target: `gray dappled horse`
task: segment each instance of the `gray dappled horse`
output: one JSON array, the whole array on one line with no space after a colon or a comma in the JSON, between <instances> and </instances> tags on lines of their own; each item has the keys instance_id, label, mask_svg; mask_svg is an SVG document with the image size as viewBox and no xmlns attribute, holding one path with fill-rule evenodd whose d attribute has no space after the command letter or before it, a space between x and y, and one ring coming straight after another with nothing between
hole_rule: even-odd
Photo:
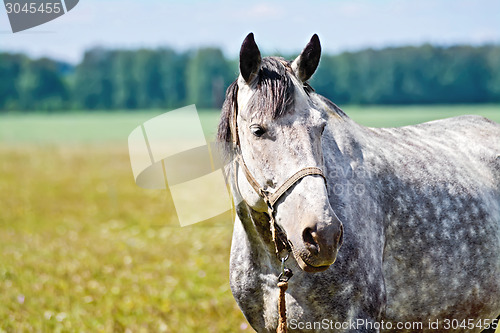
<instances>
[{"instance_id":1,"label":"gray dappled horse","mask_svg":"<svg viewBox=\"0 0 500 333\"><path fill-rule=\"evenodd\" d=\"M242 43L240 54L240 76L228 89L219 125L218 140L228 143L227 151L236 162L228 165L227 169L237 210L231 251L230 280L233 295L252 327L259 332L274 332L278 323L278 274L282 271L280 258L291 252L286 264L294 273L285 296L289 331L411 332L416 331L478 332L485 328L500 312L500 125L480 116L464 116L398 128L368 128L355 123L336 105L313 90L306 82L317 68L321 51L318 37L314 35L299 57L292 62L276 57L261 58L252 33ZM284 192L269 200L276 191Z\"/></svg>"}]
</instances>

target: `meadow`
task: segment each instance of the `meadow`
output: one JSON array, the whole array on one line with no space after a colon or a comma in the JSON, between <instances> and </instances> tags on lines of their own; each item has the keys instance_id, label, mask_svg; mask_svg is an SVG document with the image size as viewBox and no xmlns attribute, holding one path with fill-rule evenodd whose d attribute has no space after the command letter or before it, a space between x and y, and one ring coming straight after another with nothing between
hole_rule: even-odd
<instances>
[{"instance_id":1,"label":"meadow","mask_svg":"<svg viewBox=\"0 0 500 333\"><path fill-rule=\"evenodd\" d=\"M229 286L229 255L233 222L222 219L180 228L170 196L166 191L141 189L134 183L127 148L127 135L143 122L166 111L154 110L141 112L34 114L9 114L0 116L0 332L225 332L252 331L233 300ZM344 110L355 120L367 126L399 126L464 114L480 114L500 123L500 107L496 105L460 106L348 107ZM201 110L200 115L206 138L213 137L218 119L217 111Z\"/></svg>"}]
</instances>

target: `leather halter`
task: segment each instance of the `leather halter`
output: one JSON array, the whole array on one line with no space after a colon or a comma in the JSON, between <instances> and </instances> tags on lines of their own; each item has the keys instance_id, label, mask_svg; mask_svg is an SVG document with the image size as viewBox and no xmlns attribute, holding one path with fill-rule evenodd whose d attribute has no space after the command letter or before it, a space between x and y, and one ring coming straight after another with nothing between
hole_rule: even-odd
<instances>
[{"instance_id":1,"label":"leather halter","mask_svg":"<svg viewBox=\"0 0 500 333\"><path fill-rule=\"evenodd\" d=\"M276 223L274 216L274 207L276 203L285 193L289 189L300 180L305 177L311 175L318 175L322 177L326 185L326 179L321 169L317 167L306 167L298 171L290 177L274 191L270 192L262 187L249 170L245 162L241 153L237 122L238 108L237 103L234 104L232 119L230 124L233 143L233 148L236 154L234 171L235 183L238 187L237 172L237 167L240 166L247 180L254 190L264 201L268 207L268 213L270 220L270 227L275 248L276 255L281 259L280 254L284 249L291 253L291 247L285 234Z\"/></svg>"}]
</instances>

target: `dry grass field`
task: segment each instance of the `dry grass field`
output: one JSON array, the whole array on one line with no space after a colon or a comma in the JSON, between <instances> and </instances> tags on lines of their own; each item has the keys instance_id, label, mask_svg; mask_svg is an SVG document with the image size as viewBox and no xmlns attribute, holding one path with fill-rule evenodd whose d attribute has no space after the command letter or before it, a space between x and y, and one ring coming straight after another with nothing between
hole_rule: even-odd
<instances>
[{"instance_id":1,"label":"dry grass field","mask_svg":"<svg viewBox=\"0 0 500 333\"><path fill-rule=\"evenodd\" d=\"M245 322L231 295L228 279L228 259L232 227L230 221L195 225L181 228L172 213L173 209L165 191L144 190L137 187L131 174L128 152L120 147L73 146L55 147L18 146L1 148L0 182L0 327L6 332L31 331L122 332L233 332Z\"/></svg>"}]
</instances>

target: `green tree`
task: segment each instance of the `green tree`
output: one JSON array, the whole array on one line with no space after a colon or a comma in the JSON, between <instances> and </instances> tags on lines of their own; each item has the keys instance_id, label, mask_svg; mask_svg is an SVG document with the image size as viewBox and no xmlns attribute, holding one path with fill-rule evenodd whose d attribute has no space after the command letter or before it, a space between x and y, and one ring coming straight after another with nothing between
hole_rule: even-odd
<instances>
[{"instance_id":1,"label":"green tree","mask_svg":"<svg viewBox=\"0 0 500 333\"><path fill-rule=\"evenodd\" d=\"M23 63L27 61L26 56L19 54L0 53L0 112L6 110L19 108L19 93L16 84L22 69Z\"/></svg>"},{"instance_id":2,"label":"green tree","mask_svg":"<svg viewBox=\"0 0 500 333\"><path fill-rule=\"evenodd\" d=\"M201 108L217 108L221 107L223 102L225 89L230 83L234 79L231 74L230 65L223 55L220 49L214 48L204 48L196 51L191 56L187 65L186 85L188 94L188 103L194 103Z\"/></svg>"},{"instance_id":3,"label":"green tree","mask_svg":"<svg viewBox=\"0 0 500 333\"><path fill-rule=\"evenodd\" d=\"M113 52L100 48L95 48L85 52L82 62L76 67L74 83L72 91L72 96L75 103L75 108L82 109L99 109L97 108L109 109L113 107L112 97L114 89L113 84L112 64L113 62Z\"/></svg>"},{"instance_id":4,"label":"green tree","mask_svg":"<svg viewBox=\"0 0 500 333\"><path fill-rule=\"evenodd\" d=\"M68 93L62 77L58 71L56 62L47 58L40 59L31 61L27 59L24 61L20 73L16 82L16 87L18 92L20 108L26 110L53 110L62 109L67 101Z\"/></svg>"}]
</instances>

